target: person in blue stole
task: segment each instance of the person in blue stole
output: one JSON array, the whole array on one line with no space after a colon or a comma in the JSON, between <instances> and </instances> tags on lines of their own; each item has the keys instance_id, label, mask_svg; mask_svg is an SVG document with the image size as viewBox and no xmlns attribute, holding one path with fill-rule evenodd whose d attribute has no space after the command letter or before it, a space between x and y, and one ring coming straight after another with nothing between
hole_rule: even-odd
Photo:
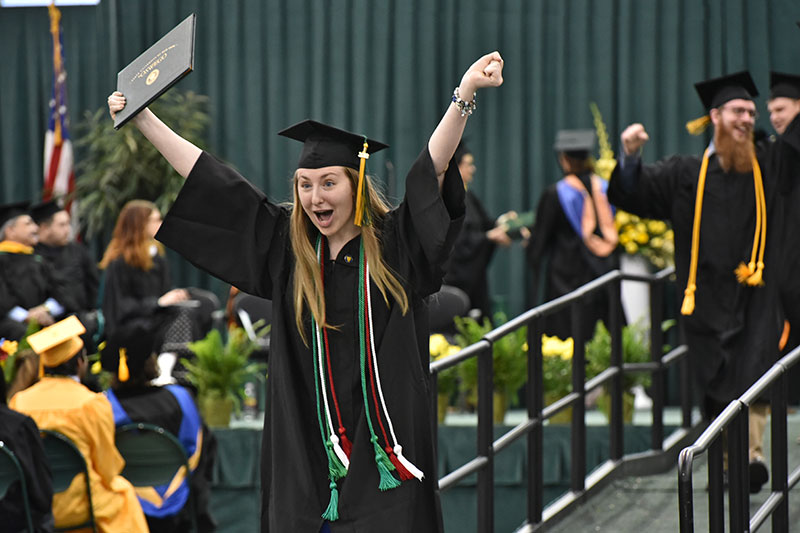
<instances>
[{"instance_id":1,"label":"person in blue stole","mask_svg":"<svg viewBox=\"0 0 800 533\"><path fill-rule=\"evenodd\" d=\"M614 221L615 208L609 204L606 194L608 183L594 172L591 155L595 140L594 130L560 130L557 135L554 147L564 177L545 190L539 201L534 225L527 240L526 255L533 272L533 303L546 302L568 293L618 266L617 248L618 236ZM582 319L581 334L585 340L592 337L596 321L603 319L607 324L608 302L605 291L600 291L585 305ZM545 317L544 333L562 338L572 337L571 310L567 309ZM545 271L543 298L537 298L541 271Z\"/></svg>"},{"instance_id":2,"label":"person in blue stole","mask_svg":"<svg viewBox=\"0 0 800 533\"><path fill-rule=\"evenodd\" d=\"M156 386L149 382L159 375L155 350L159 343L159 331L158 318L145 325L137 322L133 326L115 331L101 352L101 366L113 374L112 383L106 394L111 404L116 427L141 422L159 426L173 434L183 446L189 459L190 475L188 479L183 471L176 472L176 478L181 477L179 485L177 479L166 485L151 487L137 487L136 491L145 514L151 532L187 530L191 523L190 508L187 504L191 489L194 500L198 530L202 532L214 531L217 525L208 512L210 466L214 460L206 450L215 448L208 445L209 433L205 428L191 392L180 385Z\"/></svg>"}]
</instances>

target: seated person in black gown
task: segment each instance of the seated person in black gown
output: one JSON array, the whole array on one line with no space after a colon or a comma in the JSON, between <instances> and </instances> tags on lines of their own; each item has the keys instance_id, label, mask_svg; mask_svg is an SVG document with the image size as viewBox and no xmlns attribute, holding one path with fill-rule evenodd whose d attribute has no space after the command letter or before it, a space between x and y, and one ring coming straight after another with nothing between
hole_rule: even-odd
<instances>
[{"instance_id":1,"label":"seated person in black gown","mask_svg":"<svg viewBox=\"0 0 800 533\"><path fill-rule=\"evenodd\" d=\"M159 365L162 369L162 383L171 382L170 376L178 354L187 352L186 344L203 336L210 326L210 316L214 306L202 304L211 300L205 296L208 292L195 289L172 288L168 262L164 254L164 247L154 239L162 220L160 211L153 203L143 200L132 200L125 205L119 214L112 237L100 265L105 274L105 280L102 301L102 310L106 323L105 328L107 336L114 336L115 330L123 326L131 327L140 322L145 328L154 315L165 306L175 308L172 318L164 333L163 344L156 350L161 355Z\"/></svg>"},{"instance_id":2,"label":"seated person in black gown","mask_svg":"<svg viewBox=\"0 0 800 533\"><path fill-rule=\"evenodd\" d=\"M37 426L31 418L8 408L6 401L5 374L0 366L0 440L14 453L22 468L24 474L34 531L38 533L48 533L54 531L54 524L52 512L52 477ZM25 531L27 526L23 507L20 482L17 482L8 489L5 497L0 502L1 531Z\"/></svg>"},{"instance_id":3,"label":"seated person in black gown","mask_svg":"<svg viewBox=\"0 0 800 533\"><path fill-rule=\"evenodd\" d=\"M211 469L216 448L210 440L211 435L203 424L192 394L180 385L156 386L150 383L158 374L155 351L160 344L160 324L165 313L161 312L154 320L133 322L130 327L117 328L101 352L101 362L104 369L113 373L112 383L106 394L111 404L116 426L141 422L160 426L178 438L186 452L192 473L188 485L182 471L175 475L182 478L176 491L170 484L148 489L152 496L148 497L146 492L137 487L137 493L151 532L189 531L191 523L190 506L186 504L191 490L199 532L215 531L216 525L208 510Z\"/></svg>"},{"instance_id":4,"label":"seated person in black gown","mask_svg":"<svg viewBox=\"0 0 800 533\"><path fill-rule=\"evenodd\" d=\"M38 228L28 212L28 201L0 206L0 337L15 340L22 339L32 321L43 327L53 324L55 320L67 315L75 308L67 289L67 280L58 275L34 250L37 240Z\"/></svg>"},{"instance_id":5,"label":"seated person in black gown","mask_svg":"<svg viewBox=\"0 0 800 533\"><path fill-rule=\"evenodd\" d=\"M34 248L35 253L40 255L60 276L68 281L66 288L75 306L75 313L88 331L82 338L87 347L93 347L92 338L97 331L98 322L97 315L99 276L96 264L85 245L73 239L70 213L55 200L50 200L31 207L31 215L34 221L39 226L38 242Z\"/></svg>"}]
</instances>

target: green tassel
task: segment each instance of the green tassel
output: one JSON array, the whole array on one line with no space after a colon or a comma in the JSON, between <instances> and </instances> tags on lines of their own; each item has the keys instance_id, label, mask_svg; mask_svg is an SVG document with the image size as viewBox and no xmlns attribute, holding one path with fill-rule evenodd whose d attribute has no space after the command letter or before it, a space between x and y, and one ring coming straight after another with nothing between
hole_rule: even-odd
<instances>
[{"instance_id":1,"label":"green tassel","mask_svg":"<svg viewBox=\"0 0 800 533\"><path fill-rule=\"evenodd\" d=\"M378 443L378 436L374 436L370 439L373 443L373 447L376 455L375 458L376 462L382 463L388 471L394 471L395 467L386 453L383 448L380 447Z\"/></svg>"},{"instance_id":2,"label":"green tassel","mask_svg":"<svg viewBox=\"0 0 800 533\"><path fill-rule=\"evenodd\" d=\"M396 479L387 468L385 464L376 456L376 462L380 477L379 490L384 491L389 490L400 486L401 482Z\"/></svg>"},{"instance_id":3,"label":"green tassel","mask_svg":"<svg viewBox=\"0 0 800 533\"><path fill-rule=\"evenodd\" d=\"M322 515L321 517L326 520L330 521L334 521L338 520L339 516L338 511L338 490L335 482L331 482L330 486L331 490L331 495L328 507Z\"/></svg>"},{"instance_id":4,"label":"green tassel","mask_svg":"<svg viewBox=\"0 0 800 533\"><path fill-rule=\"evenodd\" d=\"M333 445L329 438L326 442L326 450L328 458L329 474L330 479L335 480L344 478L347 474L347 470L333 451Z\"/></svg>"}]
</instances>

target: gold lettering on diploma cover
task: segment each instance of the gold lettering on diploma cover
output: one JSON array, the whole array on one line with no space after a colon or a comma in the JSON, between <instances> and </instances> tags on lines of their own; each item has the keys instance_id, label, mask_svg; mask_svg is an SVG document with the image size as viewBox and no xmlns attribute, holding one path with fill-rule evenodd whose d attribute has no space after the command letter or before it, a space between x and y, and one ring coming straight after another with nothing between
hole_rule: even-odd
<instances>
[{"instance_id":1,"label":"gold lettering on diploma cover","mask_svg":"<svg viewBox=\"0 0 800 533\"><path fill-rule=\"evenodd\" d=\"M148 62L147 62L145 66L136 73L131 80L131 83L140 78L144 78L147 85L152 84L158 76L158 71L155 67L167 59L169 51L176 47L178 45L173 44L160 52Z\"/></svg>"},{"instance_id":2,"label":"gold lettering on diploma cover","mask_svg":"<svg viewBox=\"0 0 800 533\"><path fill-rule=\"evenodd\" d=\"M159 73L159 69L155 68L157 69L153 69L147 77L145 82L148 86L155 82L158 77Z\"/></svg>"}]
</instances>

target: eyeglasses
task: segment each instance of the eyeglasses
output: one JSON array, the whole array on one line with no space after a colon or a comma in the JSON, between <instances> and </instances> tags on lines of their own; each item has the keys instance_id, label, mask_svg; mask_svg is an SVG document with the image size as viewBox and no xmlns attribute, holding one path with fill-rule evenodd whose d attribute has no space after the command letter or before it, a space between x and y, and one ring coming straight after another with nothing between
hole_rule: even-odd
<instances>
[{"instance_id":1,"label":"eyeglasses","mask_svg":"<svg viewBox=\"0 0 800 533\"><path fill-rule=\"evenodd\" d=\"M747 115L754 120L757 120L759 115L756 110L743 107L731 107L723 106L719 109L726 109L730 111L738 118Z\"/></svg>"}]
</instances>

